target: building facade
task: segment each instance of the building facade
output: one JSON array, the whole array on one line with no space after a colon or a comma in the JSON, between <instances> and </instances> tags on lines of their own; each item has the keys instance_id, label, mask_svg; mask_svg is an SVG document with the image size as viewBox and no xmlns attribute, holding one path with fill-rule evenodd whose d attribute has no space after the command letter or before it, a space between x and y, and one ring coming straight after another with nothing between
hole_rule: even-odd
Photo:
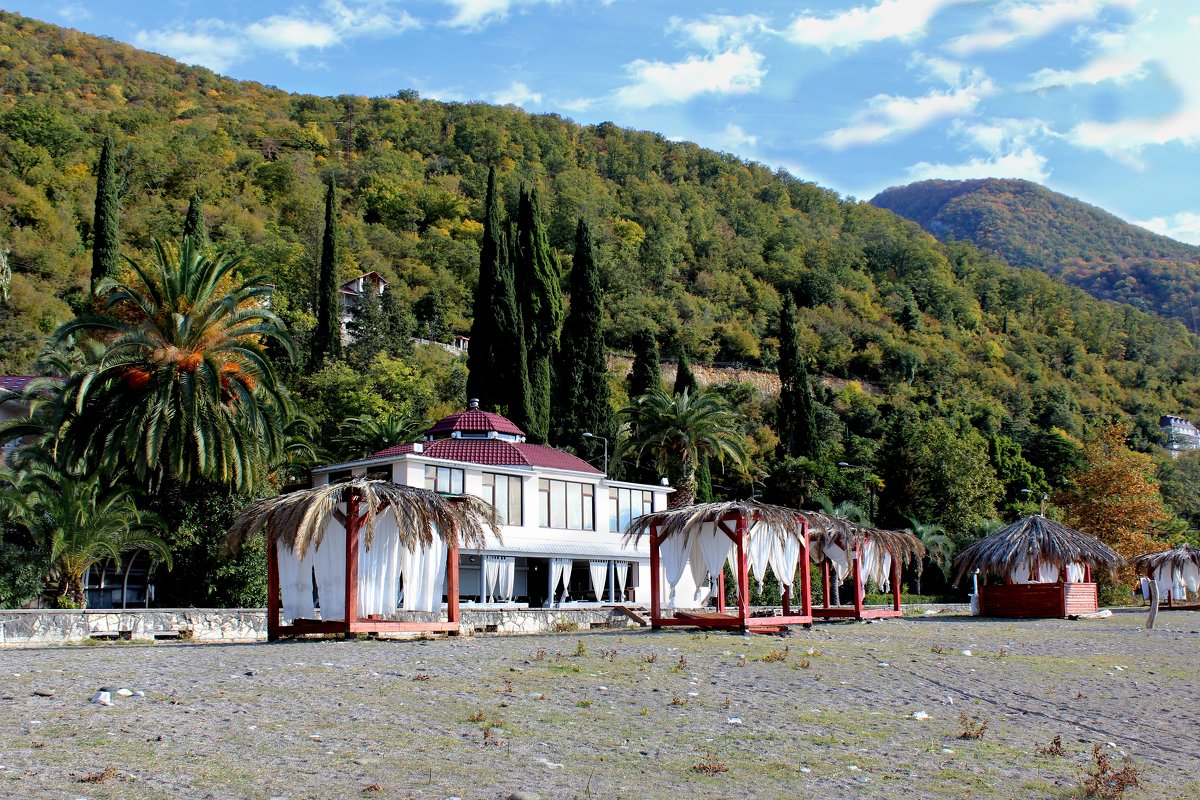
<instances>
[{"instance_id":1,"label":"building facade","mask_svg":"<svg viewBox=\"0 0 1200 800\"><path fill-rule=\"evenodd\" d=\"M649 602L649 542L626 545L622 534L631 518L666 507L670 487L609 480L601 470L565 451L526 442L524 432L504 416L481 410L473 400L467 411L444 418L431 427L423 441L395 446L354 462L319 467L312 472L314 486L356 477L379 478L451 495L467 494L482 498L496 510L501 537L490 536L486 549L462 552L460 559L460 599L467 604L514 604L536 608L577 604Z\"/></svg>"},{"instance_id":2,"label":"building facade","mask_svg":"<svg viewBox=\"0 0 1200 800\"><path fill-rule=\"evenodd\" d=\"M1171 453L1172 457L1177 457L1184 452L1200 449L1200 430L1188 419L1176 416L1166 415L1160 417L1160 429L1163 435L1166 449Z\"/></svg>"}]
</instances>

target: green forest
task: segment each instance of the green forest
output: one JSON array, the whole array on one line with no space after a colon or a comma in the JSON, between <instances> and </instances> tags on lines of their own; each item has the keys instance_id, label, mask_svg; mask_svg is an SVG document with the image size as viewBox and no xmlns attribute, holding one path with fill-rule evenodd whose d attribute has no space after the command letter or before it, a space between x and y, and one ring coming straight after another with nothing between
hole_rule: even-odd
<instances>
[{"instance_id":1,"label":"green forest","mask_svg":"<svg viewBox=\"0 0 1200 800\"><path fill-rule=\"evenodd\" d=\"M1168 465L1161 484L1171 511L1150 534L1181 535L1200 521L1200 471L1167 459L1160 446L1160 414L1200 415L1200 343L1180 321L1093 297L1035 269L1018 267L967 242L940 242L913 222L779 171L655 134L483 104L431 102L403 88L390 97L296 95L187 66L113 42L0 12L0 239L12 276L0 313L0 373L74 375L88 354L45 351L54 333L124 330L117 304L98 309L99 286L134 303L132 262L168 283L178 267L208 276L212 308L227 290L232 308L268 296L261 341L214 368L214 391L258 409L253 429L211 431L223 454L209 463L186 442L149 465L143 455L160 446L135 432L98 450L107 422L119 426L120 392L157 380L127 364L105 386L69 377L68 392L96 410L91 439L63 449L78 464L117 471L153 496L178 573L194 570L205 596L176 597L181 602L247 606L262 589L253 554L234 562L213 542L239 499L270 492L315 461L348 459L420 432L423 421L464 408L468 382L467 361L437 348L413 347L412 336L444 341L472 331L483 244L500 219L514 222L494 240L544 237L542 271L559 285L541 290L566 296L552 323L571 327L573 292L598 297L595 321L609 349L651 361L733 364L780 373L798 395L782 404L745 383L723 386L712 418L735 426L740 437L725 472L716 459L694 465L701 483L720 496L748 496L803 505L855 503L887 526L938 525L960 546L994 522L1032 509L1041 493L1063 492L1063 509L1100 430L1119 421L1125 444ZM343 351L330 343L329 286L370 271L383 275L389 290L351 323L355 342ZM123 262L95 271L98 172L111 171ZM609 374L610 411L614 414L647 391ZM236 460L249 435L265 440L263 462L242 470ZM177 375L204 372L198 357L172 362ZM547 365L560 334L543 329ZM489 171L496 176L493 214L487 213ZM585 262L598 279L572 281ZM139 409L152 430L158 410ZM91 320L97 309L119 319Z\"/></svg>"},{"instance_id":2,"label":"green forest","mask_svg":"<svg viewBox=\"0 0 1200 800\"><path fill-rule=\"evenodd\" d=\"M981 179L960 181L930 180L887 189L871 200L874 205L893 211L916 222L940 238L961 239L998 254L1012 265L1042 270L1103 299L1125 303L1165 316L1181 319L1194 333L1200 329L1194 310L1200 302L1200 248L1167 238L1126 222L1098 208L1024 180Z\"/></svg>"}]
</instances>

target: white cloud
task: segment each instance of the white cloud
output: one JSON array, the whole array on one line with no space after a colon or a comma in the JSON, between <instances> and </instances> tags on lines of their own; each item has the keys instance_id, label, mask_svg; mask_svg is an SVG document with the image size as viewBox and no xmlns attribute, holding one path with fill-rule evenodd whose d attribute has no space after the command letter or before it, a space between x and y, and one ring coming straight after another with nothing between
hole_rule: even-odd
<instances>
[{"instance_id":1,"label":"white cloud","mask_svg":"<svg viewBox=\"0 0 1200 800\"><path fill-rule=\"evenodd\" d=\"M92 15L90 11L82 5L71 3L66 3L58 9L58 16L69 22L73 22L91 19Z\"/></svg>"},{"instance_id":2,"label":"white cloud","mask_svg":"<svg viewBox=\"0 0 1200 800\"><path fill-rule=\"evenodd\" d=\"M539 3L556 4L560 0L445 0L455 11L454 16L445 24L470 30L478 30L492 23L506 19L513 6L532 5Z\"/></svg>"},{"instance_id":3,"label":"white cloud","mask_svg":"<svg viewBox=\"0 0 1200 800\"><path fill-rule=\"evenodd\" d=\"M856 114L852 124L827 133L821 140L831 148L837 150L859 145L872 144L895 135L916 131L940 119L956 117L973 112L980 101L995 92L996 86L980 73L974 71L965 85L946 90L936 90L919 97L909 97L881 94L868 100L866 109Z\"/></svg>"},{"instance_id":4,"label":"white cloud","mask_svg":"<svg viewBox=\"0 0 1200 800\"><path fill-rule=\"evenodd\" d=\"M984 151L984 155L975 155L961 163L934 163L923 161L908 167L907 172L911 180L940 179L957 180L975 178L1019 178L1044 183L1050 176L1048 159L1037 151L1033 139L1050 135L1043 121L1035 119L998 118L971 124L957 123L952 129L952 133L965 141L971 149Z\"/></svg>"},{"instance_id":5,"label":"white cloud","mask_svg":"<svg viewBox=\"0 0 1200 800\"><path fill-rule=\"evenodd\" d=\"M1059 87L1067 88L1079 85L1092 85L1107 81L1122 83L1143 79L1147 73L1145 60L1139 56L1121 53L1097 57L1076 70L1057 70L1045 68L1035 73L1031 79L1031 88L1036 90Z\"/></svg>"},{"instance_id":6,"label":"white cloud","mask_svg":"<svg viewBox=\"0 0 1200 800\"><path fill-rule=\"evenodd\" d=\"M782 33L786 38L794 43L813 46L828 51L840 48L854 48L863 44L891 39L912 40L922 35L931 19L945 8L960 3L964 0L879 0L873 7L857 6L827 17L802 15L793 20Z\"/></svg>"},{"instance_id":7,"label":"white cloud","mask_svg":"<svg viewBox=\"0 0 1200 800\"><path fill-rule=\"evenodd\" d=\"M1095 19L1105 9L1111 7L1133 8L1140 0L1007 0L984 22L981 30L955 38L945 46L948 51L961 57L981 51L998 49L1023 39L1040 37L1064 25Z\"/></svg>"},{"instance_id":8,"label":"white cloud","mask_svg":"<svg viewBox=\"0 0 1200 800\"><path fill-rule=\"evenodd\" d=\"M515 105L519 106L538 105L542 103L542 94L531 90L524 82L514 81L507 88L492 94L492 100L496 103L502 105Z\"/></svg>"},{"instance_id":9,"label":"white cloud","mask_svg":"<svg viewBox=\"0 0 1200 800\"><path fill-rule=\"evenodd\" d=\"M672 63L639 59L626 66L634 81L616 90L613 97L618 104L626 107L643 108L661 104L685 102L700 94L744 94L758 91L766 73L763 56L748 45L743 45L734 49L705 56L692 55L682 61Z\"/></svg>"},{"instance_id":10,"label":"white cloud","mask_svg":"<svg viewBox=\"0 0 1200 800\"><path fill-rule=\"evenodd\" d=\"M668 31L680 31L694 43L710 52L715 52L742 44L749 35L758 32L768 30L767 22L761 17L756 15L735 16L731 15L709 15L700 20L684 21L678 18L671 18Z\"/></svg>"},{"instance_id":11,"label":"white cloud","mask_svg":"<svg viewBox=\"0 0 1200 800\"><path fill-rule=\"evenodd\" d=\"M730 150L753 148L757 146L758 136L747 132L741 126L734 123L728 123L722 133L717 137L717 141L724 147Z\"/></svg>"},{"instance_id":12,"label":"white cloud","mask_svg":"<svg viewBox=\"0 0 1200 800\"><path fill-rule=\"evenodd\" d=\"M1182 211L1167 217L1155 217L1148 220L1133 222L1136 224L1149 230L1187 243L1200 245L1200 213Z\"/></svg>"},{"instance_id":13,"label":"white cloud","mask_svg":"<svg viewBox=\"0 0 1200 800\"><path fill-rule=\"evenodd\" d=\"M406 12L394 9L386 0L363 0L356 2L341 0L325 0L319 13L300 8L286 14L273 15L242 25L235 25L219 19L198 20L183 27L136 32L133 40L140 46L156 50L186 63L198 64L220 72L226 71L234 64L258 51L271 51L285 54L297 64L303 51L325 49L358 37L395 35L420 26L420 22Z\"/></svg>"}]
</instances>

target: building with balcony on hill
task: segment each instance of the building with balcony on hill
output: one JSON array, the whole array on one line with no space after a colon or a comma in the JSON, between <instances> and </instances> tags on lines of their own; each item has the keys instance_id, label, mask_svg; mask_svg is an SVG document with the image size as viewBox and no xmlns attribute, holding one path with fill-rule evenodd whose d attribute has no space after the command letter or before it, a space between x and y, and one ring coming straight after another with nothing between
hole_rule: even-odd
<instances>
[{"instance_id":1,"label":"building with balcony on hill","mask_svg":"<svg viewBox=\"0 0 1200 800\"><path fill-rule=\"evenodd\" d=\"M1160 418L1160 427L1164 440L1164 445L1174 458L1185 452L1200 449L1200 430L1190 420L1177 416L1165 415Z\"/></svg>"}]
</instances>

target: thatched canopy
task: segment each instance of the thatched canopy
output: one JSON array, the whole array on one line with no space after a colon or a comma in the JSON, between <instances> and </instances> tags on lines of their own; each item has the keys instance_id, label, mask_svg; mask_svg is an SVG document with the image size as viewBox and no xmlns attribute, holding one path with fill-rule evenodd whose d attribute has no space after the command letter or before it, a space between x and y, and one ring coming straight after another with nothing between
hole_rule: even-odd
<instances>
[{"instance_id":1,"label":"thatched canopy","mask_svg":"<svg viewBox=\"0 0 1200 800\"><path fill-rule=\"evenodd\" d=\"M997 531L967 548L954 560L954 585L958 585L963 577L974 573L977 568L981 573L1004 577L1010 574L1017 565L1031 563L1035 560L1064 569L1067 564L1076 563L1091 565L1093 573L1106 572L1114 577L1123 560L1120 555L1093 536L1073 529L1039 514L1021 519Z\"/></svg>"},{"instance_id":2,"label":"thatched canopy","mask_svg":"<svg viewBox=\"0 0 1200 800\"><path fill-rule=\"evenodd\" d=\"M859 547L868 539L904 566L912 562L920 565L925 555L925 548L921 541L910 532L879 529L855 523L843 518L819 512L802 512L809 523L809 533L813 546L813 558L818 564L824 560L824 544L829 543L835 544L847 553Z\"/></svg>"},{"instance_id":3,"label":"thatched canopy","mask_svg":"<svg viewBox=\"0 0 1200 800\"><path fill-rule=\"evenodd\" d=\"M229 546L238 547L259 530L266 529L269 543L281 541L302 559L310 547L317 547L324 536L329 521L351 491L358 494L363 522L362 535L367 548L371 547L376 519L381 515L393 515L398 524L401 546L414 549L431 543L435 534L450 544L473 549L485 545L487 529L500 536L492 507L479 498L465 496L448 499L435 492L381 480L355 479L348 481L258 500L245 509L235 520L227 534Z\"/></svg>"},{"instance_id":4,"label":"thatched canopy","mask_svg":"<svg viewBox=\"0 0 1200 800\"><path fill-rule=\"evenodd\" d=\"M626 529L625 542L633 541L648 533L653 526L660 536L686 535L706 523L714 523L720 520L745 516L751 523L758 519L778 535L802 539L802 513L794 509L762 503L753 499L699 504L645 514L632 520Z\"/></svg>"},{"instance_id":5,"label":"thatched canopy","mask_svg":"<svg viewBox=\"0 0 1200 800\"><path fill-rule=\"evenodd\" d=\"M1132 561L1138 572L1152 578L1160 568L1165 567L1171 572L1182 571L1189 563L1200 570L1200 548L1185 544L1165 551L1137 556Z\"/></svg>"}]
</instances>

